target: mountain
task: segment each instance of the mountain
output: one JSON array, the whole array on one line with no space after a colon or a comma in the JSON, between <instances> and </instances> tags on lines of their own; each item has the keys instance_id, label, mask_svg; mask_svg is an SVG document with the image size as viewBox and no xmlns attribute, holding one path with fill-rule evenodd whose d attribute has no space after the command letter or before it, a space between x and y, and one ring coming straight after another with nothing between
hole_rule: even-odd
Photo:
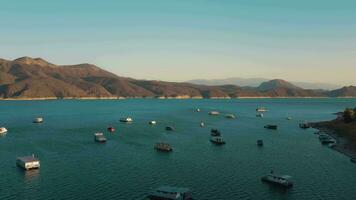
<instances>
[{"instance_id":1,"label":"mountain","mask_svg":"<svg viewBox=\"0 0 356 200\"><path fill-rule=\"evenodd\" d=\"M45 98L109 98L132 97L177 98L225 98L248 97L338 97L356 96L356 89L352 86L333 91L313 90L306 90L283 80L278 79L264 82L257 87L241 87L233 84L229 84L214 86L179 82L170 82L150 80L139 80L125 77L121 77L93 65L87 63L74 65L56 65L40 58L23 57L13 60L0 59L0 99L22 99Z\"/></svg>"},{"instance_id":2,"label":"mountain","mask_svg":"<svg viewBox=\"0 0 356 200\"><path fill-rule=\"evenodd\" d=\"M187 82L195 84L212 85L236 85L246 87L258 87L261 83L269 81L269 79L261 78L229 78L225 79L210 79L212 80L204 79L198 79L187 81ZM319 83L299 82L290 82L294 85L301 88L308 89L313 89L318 90L316 89L327 90L332 90L337 89L341 87L340 85L331 84L327 83Z\"/></svg>"}]
</instances>

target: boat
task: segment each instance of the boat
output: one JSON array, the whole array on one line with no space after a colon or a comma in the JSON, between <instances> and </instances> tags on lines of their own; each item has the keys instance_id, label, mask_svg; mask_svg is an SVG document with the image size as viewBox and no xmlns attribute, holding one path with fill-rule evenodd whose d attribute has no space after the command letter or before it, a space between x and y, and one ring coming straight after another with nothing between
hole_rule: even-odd
<instances>
[{"instance_id":1,"label":"boat","mask_svg":"<svg viewBox=\"0 0 356 200\"><path fill-rule=\"evenodd\" d=\"M150 120L149 125L156 125L158 123L155 121L151 121Z\"/></svg>"},{"instance_id":2,"label":"boat","mask_svg":"<svg viewBox=\"0 0 356 200\"><path fill-rule=\"evenodd\" d=\"M147 200L193 200L193 199L190 194L190 190L186 188L182 188L166 186L161 186L153 191L144 199Z\"/></svg>"},{"instance_id":3,"label":"boat","mask_svg":"<svg viewBox=\"0 0 356 200\"><path fill-rule=\"evenodd\" d=\"M227 114L225 117L229 119L235 119L237 117L235 115L231 114Z\"/></svg>"},{"instance_id":4,"label":"boat","mask_svg":"<svg viewBox=\"0 0 356 200\"><path fill-rule=\"evenodd\" d=\"M266 108L262 107L259 107L255 110L258 112L267 112L268 110Z\"/></svg>"},{"instance_id":5,"label":"boat","mask_svg":"<svg viewBox=\"0 0 356 200\"><path fill-rule=\"evenodd\" d=\"M4 127L0 127L0 135L5 135L6 134L8 130Z\"/></svg>"},{"instance_id":6,"label":"boat","mask_svg":"<svg viewBox=\"0 0 356 200\"><path fill-rule=\"evenodd\" d=\"M155 149L159 151L161 151L168 152L173 151L173 149L171 145L167 143L162 142L158 142L160 143L156 143L154 146L154 150Z\"/></svg>"},{"instance_id":7,"label":"boat","mask_svg":"<svg viewBox=\"0 0 356 200\"><path fill-rule=\"evenodd\" d=\"M272 170L271 173L262 177L261 180L261 181L273 184L287 188L289 188L293 187L293 182L289 179L291 179L291 177L287 175L274 175Z\"/></svg>"},{"instance_id":8,"label":"boat","mask_svg":"<svg viewBox=\"0 0 356 200\"><path fill-rule=\"evenodd\" d=\"M165 127L165 130L168 131L174 131L175 129L175 128L171 126L169 126Z\"/></svg>"},{"instance_id":9,"label":"boat","mask_svg":"<svg viewBox=\"0 0 356 200\"><path fill-rule=\"evenodd\" d=\"M40 168L40 163L39 159L38 159L33 155L31 156L18 157L16 161L17 166L18 166L26 170L29 170L36 169Z\"/></svg>"},{"instance_id":10,"label":"boat","mask_svg":"<svg viewBox=\"0 0 356 200\"><path fill-rule=\"evenodd\" d=\"M289 120L292 120L292 117L288 117L285 119Z\"/></svg>"},{"instance_id":11,"label":"boat","mask_svg":"<svg viewBox=\"0 0 356 200\"><path fill-rule=\"evenodd\" d=\"M198 108L194 111L199 112L200 112L202 111Z\"/></svg>"},{"instance_id":12,"label":"boat","mask_svg":"<svg viewBox=\"0 0 356 200\"><path fill-rule=\"evenodd\" d=\"M306 129L310 128L310 124L306 122L302 123L301 124L300 122L299 127L303 129Z\"/></svg>"},{"instance_id":13,"label":"boat","mask_svg":"<svg viewBox=\"0 0 356 200\"><path fill-rule=\"evenodd\" d=\"M263 113L260 113L256 114L256 118L257 117L263 118L264 116L264 114Z\"/></svg>"},{"instance_id":14,"label":"boat","mask_svg":"<svg viewBox=\"0 0 356 200\"><path fill-rule=\"evenodd\" d=\"M209 115L219 115L221 114L217 111L213 111L209 112Z\"/></svg>"},{"instance_id":15,"label":"boat","mask_svg":"<svg viewBox=\"0 0 356 200\"><path fill-rule=\"evenodd\" d=\"M211 129L211 136L221 136L221 132L219 130L215 129Z\"/></svg>"},{"instance_id":16,"label":"boat","mask_svg":"<svg viewBox=\"0 0 356 200\"><path fill-rule=\"evenodd\" d=\"M264 128L268 129L277 130L278 128L278 126L276 125L265 125Z\"/></svg>"},{"instance_id":17,"label":"boat","mask_svg":"<svg viewBox=\"0 0 356 200\"><path fill-rule=\"evenodd\" d=\"M210 140L211 142L217 145L223 145L227 143L223 140L223 138L219 136L214 136L216 137L212 137Z\"/></svg>"},{"instance_id":18,"label":"boat","mask_svg":"<svg viewBox=\"0 0 356 200\"><path fill-rule=\"evenodd\" d=\"M103 133L95 133L94 136L94 140L97 142L102 143L106 142L106 138L105 138Z\"/></svg>"},{"instance_id":19,"label":"boat","mask_svg":"<svg viewBox=\"0 0 356 200\"><path fill-rule=\"evenodd\" d=\"M122 118L121 117L120 122L129 123L133 122L133 119L129 117L124 117L126 118Z\"/></svg>"},{"instance_id":20,"label":"boat","mask_svg":"<svg viewBox=\"0 0 356 200\"><path fill-rule=\"evenodd\" d=\"M115 128L110 126L110 127L107 128L107 131L110 132L115 132Z\"/></svg>"},{"instance_id":21,"label":"boat","mask_svg":"<svg viewBox=\"0 0 356 200\"><path fill-rule=\"evenodd\" d=\"M205 123L204 122L200 122L200 127L204 127L205 125Z\"/></svg>"},{"instance_id":22,"label":"boat","mask_svg":"<svg viewBox=\"0 0 356 200\"><path fill-rule=\"evenodd\" d=\"M263 146L264 142L263 144L263 140L257 140L257 145L259 146Z\"/></svg>"},{"instance_id":23,"label":"boat","mask_svg":"<svg viewBox=\"0 0 356 200\"><path fill-rule=\"evenodd\" d=\"M33 123L43 123L44 122L44 118L42 117L38 117L34 119Z\"/></svg>"},{"instance_id":24,"label":"boat","mask_svg":"<svg viewBox=\"0 0 356 200\"><path fill-rule=\"evenodd\" d=\"M330 136L326 134L320 134L319 137L320 142L323 144L331 144L336 143L336 140Z\"/></svg>"}]
</instances>

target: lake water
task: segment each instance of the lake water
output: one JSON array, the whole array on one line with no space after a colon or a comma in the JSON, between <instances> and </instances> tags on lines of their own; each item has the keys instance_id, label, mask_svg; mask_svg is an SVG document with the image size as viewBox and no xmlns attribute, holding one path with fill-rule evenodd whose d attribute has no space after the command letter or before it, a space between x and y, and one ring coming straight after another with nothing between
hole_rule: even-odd
<instances>
[{"instance_id":1,"label":"lake water","mask_svg":"<svg viewBox=\"0 0 356 200\"><path fill-rule=\"evenodd\" d=\"M324 200L356 199L356 164L351 163L348 157L321 145L313 129L305 130L299 129L298 124L305 120L312 121L329 120L335 117L332 113L342 110L346 107L356 107L356 99L250 99L228 100L177 100L132 99L124 100L0 101L0 126L5 126L9 131L7 135L0 137L0 200L18 199L41 200L53 199L60 200L81 199L85 200L104 199L139 199L152 189L164 185L190 188L194 197L199 200L272 199L293 199ZM279 174L292 175L295 186L287 191L261 182L260 178L272 169ZM25 172L15 166L16 157L34 154L41 160L41 169ZM227 143L225 146L215 146L209 142L211 127L220 129ZM153 148L154 142L167 141L174 147L174 153L157 153ZM108 140L106 144L98 144L93 141L93 133L99 131L104 132ZM208 116L210 110L217 110L223 114L232 113L238 116L236 120L227 119L222 116ZM264 118L256 118L255 108L261 105L269 109ZM119 123L119 117L130 116L135 120L132 124ZM44 124L33 124L32 120L37 116L44 116L45 120ZM275 131L262 128L267 124L279 124L279 130ZM110 124L117 129L114 134L105 131ZM167 133L164 128L169 125L174 126L176 131ZM260 148L255 144L258 139L264 139L264 147ZM147 125L150 120L155 120L159 123L155 126ZM205 121L206 127L199 127L200 121ZM292 116L293 120L287 121L286 116ZM201 108L201 112L195 112L195 108Z\"/></svg>"}]
</instances>

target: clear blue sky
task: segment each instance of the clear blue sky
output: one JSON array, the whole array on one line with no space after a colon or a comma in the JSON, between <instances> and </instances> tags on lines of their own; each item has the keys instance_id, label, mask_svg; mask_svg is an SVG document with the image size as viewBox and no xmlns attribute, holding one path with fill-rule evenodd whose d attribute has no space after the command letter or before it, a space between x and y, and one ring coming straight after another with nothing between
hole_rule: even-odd
<instances>
[{"instance_id":1,"label":"clear blue sky","mask_svg":"<svg viewBox=\"0 0 356 200\"><path fill-rule=\"evenodd\" d=\"M252 77L279 78L296 81L326 82L349 85L356 84L356 0L282 0L278 1L266 0L144 0L130 0L124 1L110 0L0 0L0 58L11 59L23 56L41 57L57 64L72 64L85 62L92 63L117 74L136 78L178 81L200 78Z\"/></svg>"}]
</instances>

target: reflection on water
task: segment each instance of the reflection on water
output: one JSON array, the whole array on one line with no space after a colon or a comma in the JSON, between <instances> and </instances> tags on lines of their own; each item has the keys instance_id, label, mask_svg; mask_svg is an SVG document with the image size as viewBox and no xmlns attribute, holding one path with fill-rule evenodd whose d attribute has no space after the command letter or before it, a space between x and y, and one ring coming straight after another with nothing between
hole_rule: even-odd
<instances>
[{"instance_id":1,"label":"reflection on water","mask_svg":"<svg viewBox=\"0 0 356 200\"><path fill-rule=\"evenodd\" d=\"M40 171L39 169L35 169L33 170L28 170L24 171L24 181L26 182L30 182L34 181L38 179L40 175Z\"/></svg>"}]
</instances>

